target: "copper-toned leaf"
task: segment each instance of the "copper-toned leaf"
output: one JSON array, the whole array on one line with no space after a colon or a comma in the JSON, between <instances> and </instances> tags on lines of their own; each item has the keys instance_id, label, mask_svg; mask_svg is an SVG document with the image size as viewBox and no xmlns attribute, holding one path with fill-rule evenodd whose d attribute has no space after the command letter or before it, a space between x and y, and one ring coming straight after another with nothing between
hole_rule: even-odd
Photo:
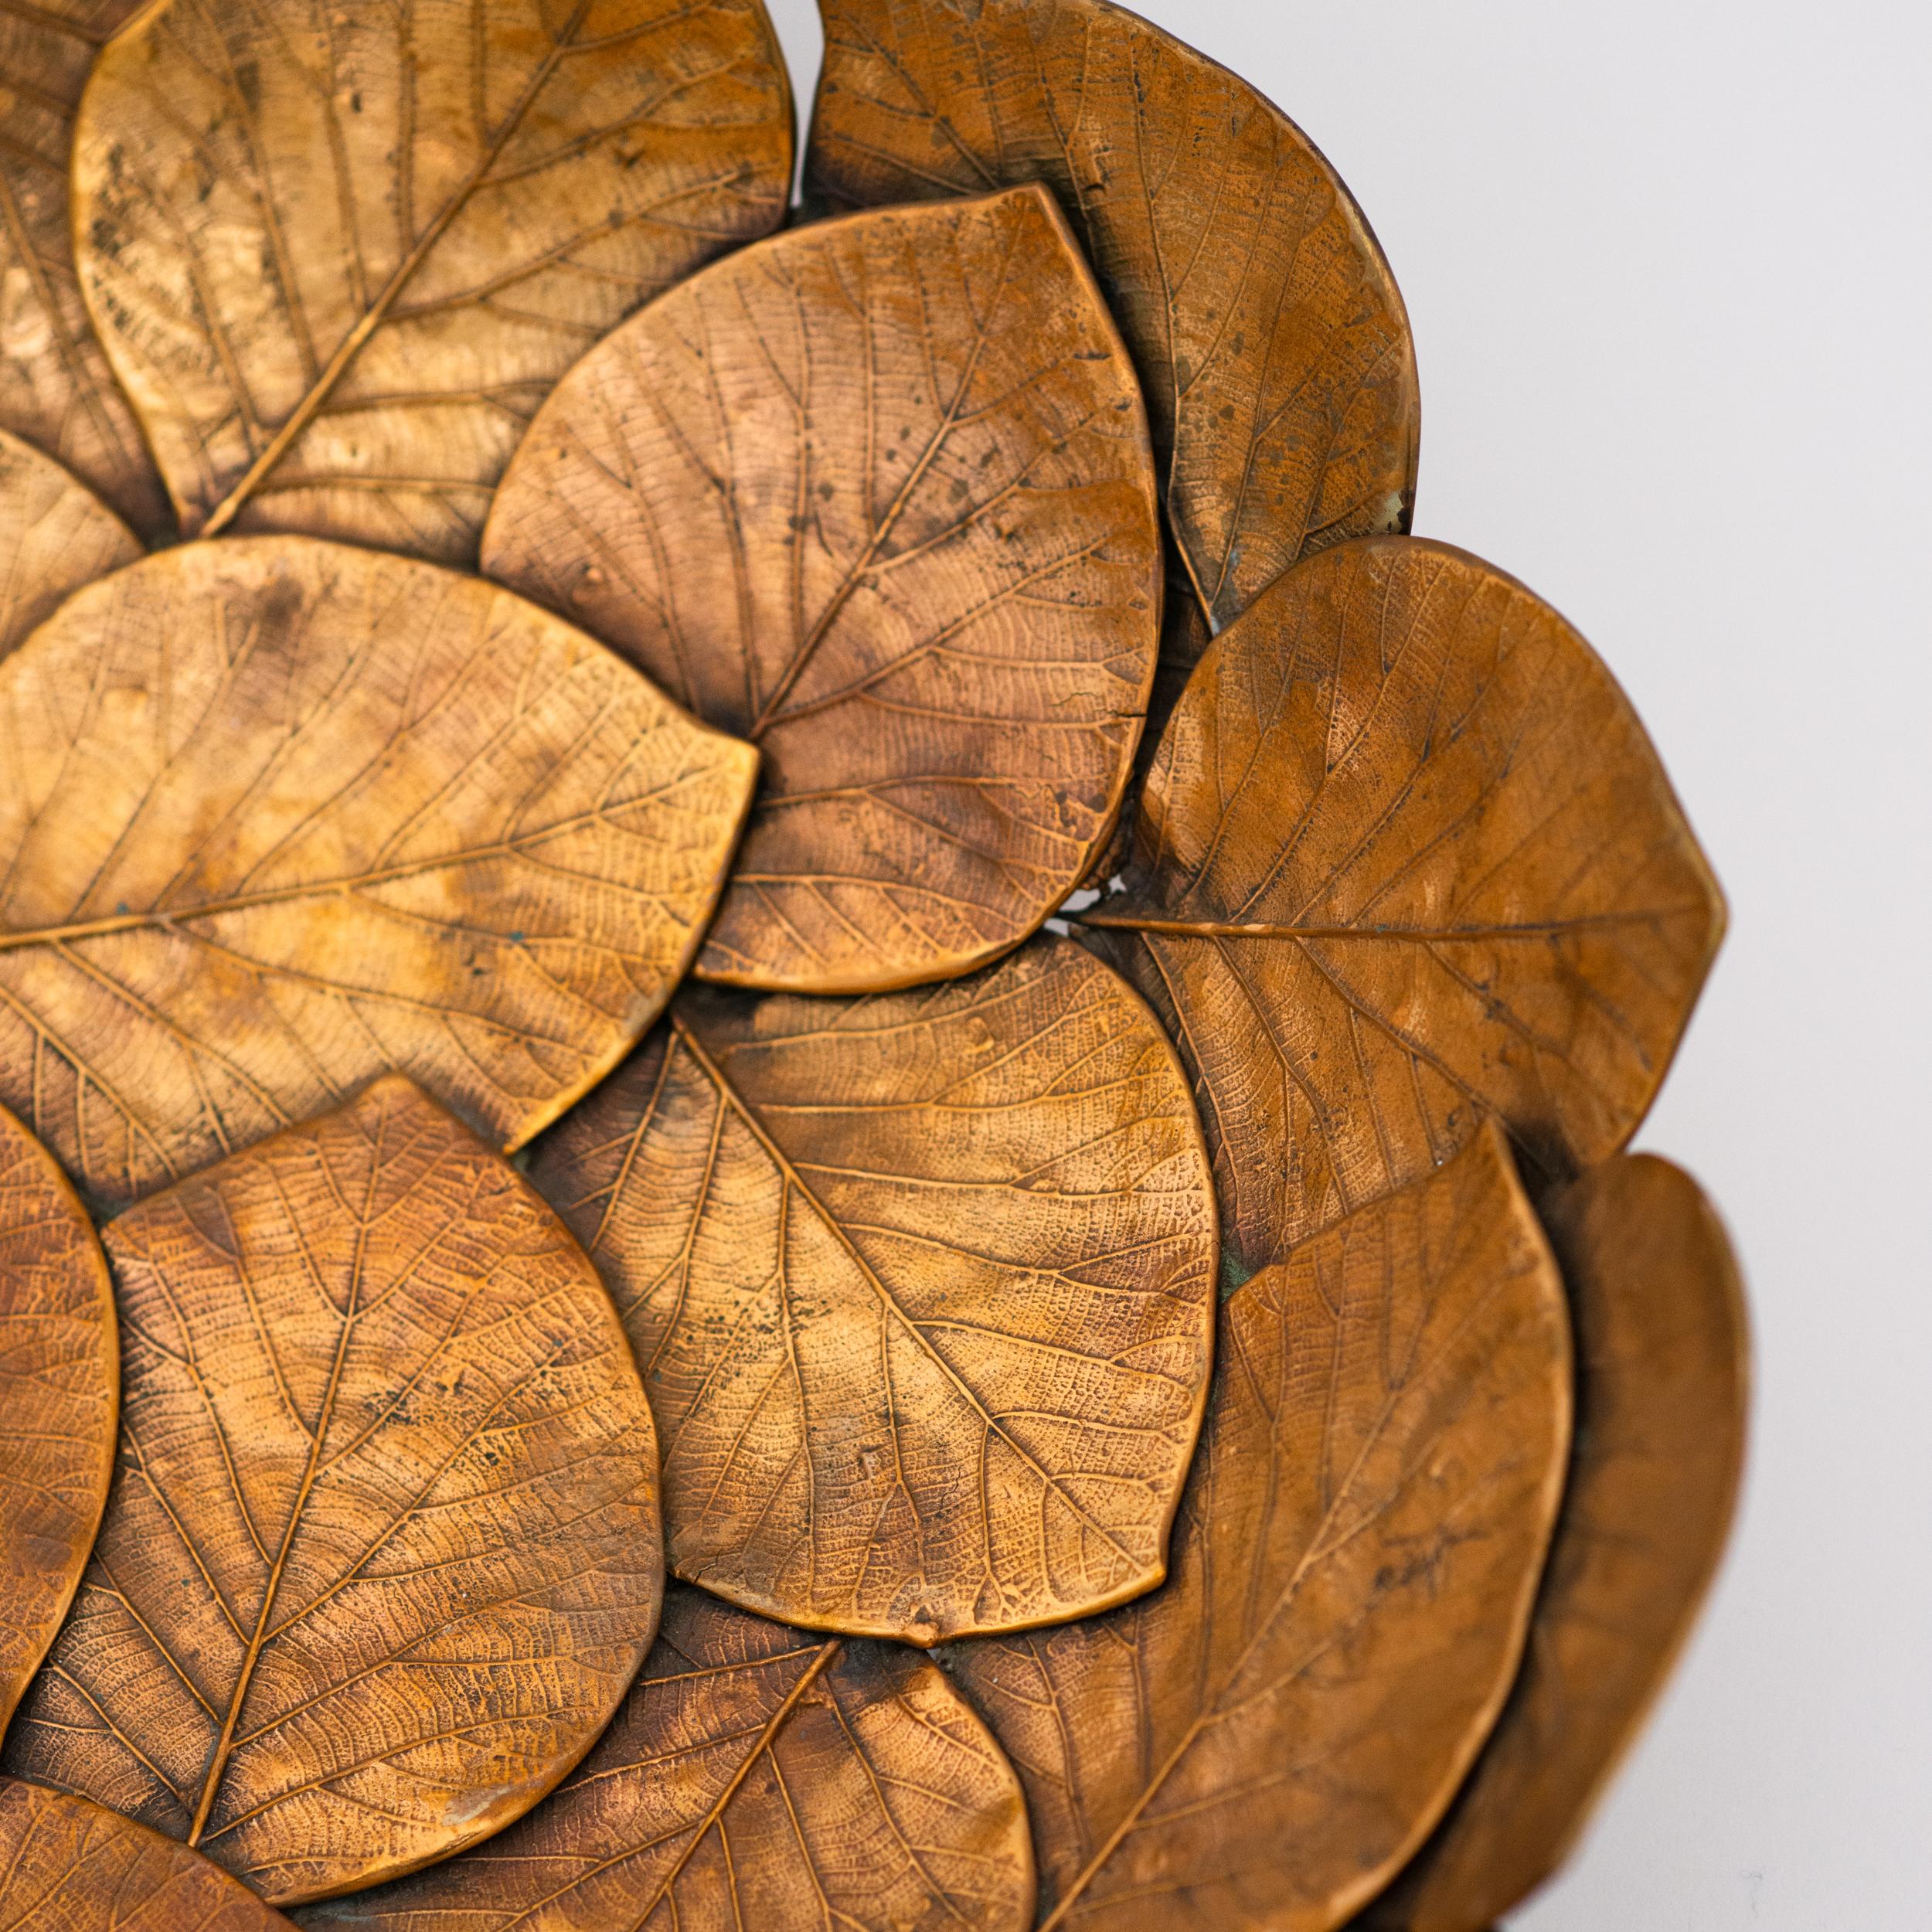
<instances>
[{"instance_id":1,"label":"copper-toned leaf","mask_svg":"<svg viewBox=\"0 0 1932 1932\"><path fill-rule=\"evenodd\" d=\"M1063 1630L958 1645L944 1656L1015 1762L1032 1813L1046 1926L1122 1932L1224 1932L1232 1926L1325 1932L1374 1891L1436 1821L1488 1728L1513 1674L1562 1481L1570 1416L1570 1362L1560 1281L1493 1127L1443 1169L1317 1236L1239 1289L1225 1304L1214 1398L1175 1534L1172 1579L1145 1601Z\"/></svg>"},{"instance_id":2,"label":"copper-toned leaf","mask_svg":"<svg viewBox=\"0 0 1932 1932\"><path fill-rule=\"evenodd\" d=\"M1665 1073L1722 934L1723 902L1641 725L1601 662L1568 624L1511 578L1446 546L1388 537L1343 547L1299 566L1213 644L1170 721L1142 797L1129 890L1084 915L1095 942L1153 1001L1183 1050L1215 1156L1225 1236L1245 1267L1432 1167L1494 1111L1536 1169L1557 1175L1614 1153L1640 1121Z\"/></svg>"},{"instance_id":3,"label":"copper-toned leaf","mask_svg":"<svg viewBox=\"0 0 1932 1932\"><path fill-rule=\"evenodd\" d=\"M1362 1923L1376 1932L1485 1932L1561 1863L1668 1674L1716 1566L1736 1501L1748 1402L1747 1324L1737 1270L1721 1225L1693 1180L1665 1161L1641 1155L1604 1165L1554 1195L1544 1211L1569 1286L1577 1340L1578 1399L1573 1466L1520 1679L1476 1768L1435 1837Z\"/></svg>"},{"instance_id":4,"label":"copper-toned leaf","mask_svg":"<svg viewBox=\"0 0 1932 1932\"><path fill-rule=\"evenodd\" d=\"M393 7L380 0L253 0L247 5L162 0L104 51L78 113L74 191L78 265L87 302L191 536L234 526L349 538L452 563L471 560L493 485L534 408L565 368L628 311L726 247L776 226L790 185L791 139L789 90L761 0L457 0L432 8Z\"/></svg>"},{"instance_id":5,"label":"copper-toned leaf","mask_svg":"<svg viewBox=\"0 0 1932 1932\"><path fill-rule=\"evenodd\" d=\"M106 1264L85 1211L50 1156L12 1115L0 1108L0 1734L51 1642L77 1587L102 1514L112 1471L118 1397L117 1346L112 1294ZM8 1923L0 1894L0 1924Z\"/></svg>"},{"instance_id":6,"label":"copper-toned leaf","mask_svg":"<svg viewBox=\"0 0 1932 1932\"><path fill-rule=\"evenodd\" d=\"M286 1123L330 1106L377 1072L406 1070L502 1145L512 1148L546 1125L621 1058L658 1013L698 944L750 796L757 761L749 749L701 728L593 641L504 590L426 565L293 537L187 546L146 560L78 594L0 666L0 1100L26 1116L96 1201L122 1202Z\"/></svg>"},{"instance_id":7,"label":"copper-toned leaf","mask_svg":"<svg viewBox=\"0 0 1932 1932\"><path fill-rule=\"evenodd\" d=\"M87 315L76 274L70 223L68 175L73 110L100 46L134 10L138 0L23 0L0 9L0 428L17 433L65 463L148 539L170 533L174 515L127 400L116 383Z\"/></svg>"},{"instance_id":8,"label":"copper-toned leaf","mask_svg":"<svg viewBox=\"0 0 1932 1932\"><path fill-rule=\"evenodd\" d=\"M1419 409L1413 352L1400 298L1372 235L1338 178L1300 131L1244 82L1128 12L1100 0L821 0L828 46L807 161L808 191L843 206L962 194L1036 179L1051 186L1082 239L1141 370L1165 473L1167 509L1199 601L1216 624L1227 621L1298 556L1348 537L1406 527L1414 485Z\"/></svg>"},{"instance_id":9,"label":"copper-toned leaf","mask_svg":"<svg viewBox=\"0 0 1932 1932\"><path fill-rule=\"evenodd\" d=\"M668 1028L540 1145L531 1172L601 1267L632 1335L664 1436L667 1536L675 1572L733 1600L802 1624L915 1641L1064 1620L1140 1594L1162 1577L1167 1529L1199 1426L1213 1321L1216 1238L1208 1170L1179 1066L1142 1003L1077 946L1046 938L978 977L927 991L841 1002L699 992L679 998Z\"/></svg>"},{"instance_id":10,"label":"copper-toned leaf","mask_svg":"<svg viewBox=\"0 0 1932 1932\"><path fill-rule=\"evenodd\" d=\"M962 204L875 214L794 231L713 267L619 330L560 384L507 475L483 544L483 567L621 648L699 715L761 746L765 780L733 883L699 964L706 978L817 993L881 990L961 973L1012 947L1064 900L1114 821L1141 725L1157 646L1160 546L1145 418L1114 325L1049 197L1033 189Z\"/></svg>"},{"instance_id":11,"label":"copper-toned leaf","mask_svg":"<svg viewBox=\"0 0 1932 1932\"><path fill-rule=\"evenodd\" d=\"M0 1777L0 1924L12 1932L290 1932L289 1921L208 1859L92 1801Z\"/></svg>"},{"instance_id":12,"label":"copper-toned leaf","mask_svg":"<svg viewBox=\"0 0 1932 1932\"><path fill-rule=\"evenodd\" d=\"M580 1772L530 1815L475 1851L379 1890L298 1915L310 1932L1019 1932L1031 1923L1034 1884L1023 1800L1011 1768L960 1695L930 1661L891 1645L807 1637L689 1590L673 1589L665 1597L664 1628L635 1688Z\"/></svg>"},{"instance_id":13,"label":"copper-toned leaf","mask_svg":"<svg viewBox=\"0 0 1932 1932\"><path fill-rule=\"evenodd\" d=\"M0 430L0 656L3 656L77 588L138 556L141 546L119 519L70 474L32 447ZM8 18L0 12L0 34Z\"/></svg>"},{"instance_id":14,"label":"copper-toned leaf","mask_svg":"<svg viewBox=\"0 0 1932 1932\"><path fill-rule=\"evenodd\" d=\"M549 1210L505 1162L405 1080L387 1078L333 1114L277 1136L140 1204L105 1230L118 1282L125 1370L120 1463L98 1543L72 1611L7 1740L7 1770L97 1800L199 1848L275 1902L322 1896L393 1876L482 1838L522 1814L574 1765L614 1711L654 1634L662 1589L655 1439L634 1359L594 1270Z\"/></svg>"}]
</instances>

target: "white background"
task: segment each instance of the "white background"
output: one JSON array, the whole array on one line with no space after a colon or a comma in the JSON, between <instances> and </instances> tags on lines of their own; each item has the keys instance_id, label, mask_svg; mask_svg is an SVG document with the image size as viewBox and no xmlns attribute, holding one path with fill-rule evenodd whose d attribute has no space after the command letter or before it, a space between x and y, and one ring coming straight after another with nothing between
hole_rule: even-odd
<instances>
[{"instance_id":1,"label":"white background","mask_svg":"<svg viewBox=\"0 0 1932 1932\"><path fill-rule=\"evenodd\" d=\"M1639 1139L1696 1170L1724 1209L1742 1252L1753 1301L1760 1384L1740 1531L1685 1664L1573 1867L1512 1923L1512 1932L1923 1932L1932 1927L1932 768L1928 562L1932 557L1932 9L1917 0L1144 0L1142 10L1270 94L1325 150L1368 211L1405 292L1420 354L1425 416L1416 529L1486 556L1541 591L1593 638L1645 717L1731 900L1732 934L1665 1094ZM806 108L821 43L811 0L773 0Z\"/></svg>"}]
</instances>

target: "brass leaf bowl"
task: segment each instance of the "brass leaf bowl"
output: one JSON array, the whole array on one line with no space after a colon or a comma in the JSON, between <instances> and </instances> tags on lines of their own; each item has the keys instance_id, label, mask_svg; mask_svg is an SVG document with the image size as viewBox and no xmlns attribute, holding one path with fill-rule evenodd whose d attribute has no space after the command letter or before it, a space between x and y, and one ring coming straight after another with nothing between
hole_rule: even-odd
<instances>
[{"instance_id":1,"label":"brass leaf bowl","mask_svg":"<svg viewBox=\"0 0 1932 1932\"><path fill-rule=\"evenodd\" d=\"M1747 1318L1723 1230L1689 1176L1627 1146L1655 1098L1723 935L1723 902L1639 719L1583 636L1501 570L1413 533L1420 396L1403 303L1366 219L1306 136L1244 82L1108 0L822 0L827 49L794 206L794 104L761 0L34 0L0 23L0 1920L33 1926L464 1932L1487 1930L1561 1860L1670 1668L1728 1531L1746 1425Z\"/></svg>"}]
</instances>

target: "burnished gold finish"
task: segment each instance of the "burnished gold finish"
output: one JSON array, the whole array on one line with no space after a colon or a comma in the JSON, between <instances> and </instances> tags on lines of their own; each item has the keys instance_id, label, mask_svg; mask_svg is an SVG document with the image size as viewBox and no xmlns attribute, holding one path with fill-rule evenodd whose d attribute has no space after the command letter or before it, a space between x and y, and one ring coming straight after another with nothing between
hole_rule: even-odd
<instances>
[{"instance_id":1,"label":"burnished gold finish","mask_svg":"<svg viewBox=\"0 0 1932 1932\"><path fill-rule=\"evenodd\" d=\"M107 1229L124 1331L124 1391L120 1464L98 1543L73 1610L6 1740L8 1771L96 1799L202 1850L276 1903L327 1895L395 1876L480 1840L526 1811L577 1761L614 1712L654 1635L662 1591L655 1438L634 1361L595 1271L553 1215L502 1159L406 1081L387 1079L338 1112L275 1138L138 1206Z\"/></svg>"},{"instance_id":2,"label":"burnished gold finish","mask_svg":"<svg viewBox=\"0 0 1932 1932\"><path fill-rule=\"evenodd\" d=\"M682 996L665 1031L539 1147L532 1173L600 1265L632 1335L664 1434L669 1552L675 1572L743 1605L807 1625L914 1641L1061 1621L1138 1594L1156 1583L1205 1398L1213 1317L1216 1238L1206 1165L1179 1065L1141 1002L1080 947L1049 937L975 978L922 992L841 1003L710 992Z\"/></svg>"},{"instance_id":3,"label":"burnished gold finish","mask_svg":"<svg viewBox=\"0 0 1932 1932\"><path fill-rule=\"evenodd\" d=\"M0 1932L294 1931L504 1932L1487 1932L1564 1854L1675 1655L1729 1523L1746 1406L1743 1304L1721 1230L1686 1176L1621 1151L1661 1084L1723 930L1723 902L1640 724L1583 638L1521 585L1465 553L1410 538L1420 405L1403 301L1364 216L1307 137L1250 86L1109 0L821 0L827 53L794 219L789 85L760 0L0 0Z\"/></svg>"},{"instance_id":4,"label":"burnished gold finish","mask_svg":"<svg viewBox=\"0 0 1932 1932\"><path fill-rule=\"evenodd\" d=\"M876 214L795 230L713 267L617 332L559 386L507 474L483 543L483 568L616 645L699 715L760 745L764 780L733 882L698 964L701 975L739 985L832 994L887 989L962 973L1005 952L1041 923L1078 883L1117 814L1141 727L1156 652L1161 566L1155 480L1140 396L1113 323L1049 196L1026 189L981 200Z\"/></svg>"},{"instance_id":5,"label":"burnished gold finish","mask_svg":"<svg viewBox=\"0 0 1932 1932\"><path fill-rule=\"evenodd\" d=\"M106 1262L83 1209L51 1157L12 1115L0 1108L0 1735L53 1638L79 1583L106 1502L113 1466L118 1404L118 1355L112 1291ZM9 1923L0 1893L0 1924Z\"/></svg>"},{"instance_id":6,"label":"burnished gold finish","mask_svg":"<svg viewBox=\"0 0 1932 1932\"><path fill-rule=\"evenodd\" d=\"M1013 1757L1031 1808L1046 1927L1142 1932L1264 1923L1276 1932L1325 1932L1376 1889L1438 1818L1491 1725L1514 1673L1561 1487L1570 1417L1569 1342L1560 1279L1493 1126L1440 1171L1307 1242L1225 1303L1214 1396L1175 1535L1172 1579L1146 1601L1064 1630L958 1645L944 1658Z\"/></svg>"},{"instance_id":7,"label":"burnished gold finish","mask_svg":"<svg viewBox=\"0 0 1932 1932\"><path fill-rule=\"evenodd\" d=\"M770 230L783 218L793 153L788 84L760 0L467 0L430 9L397 9L376 0L256 0L250 5L159 0L104 49L77 117L73 215L80 276L90 314L157 456L188 535L274 529L358 540L449 563L471 562L493 487L534 408L565 368L623 316L730 243Z\"/></svg>"},{"instance_id":8,"label":"burnished gold finish","mask_svg":"<svg viewBox=\"0 0 1932 1932\"><path fill-rule=\"evenodd\" d=\"M1505 574L1444 545L1383 537L1337 549L1299 566L1213 643L1169 723L1143 793L1128 889L1082 915L1089 939L1146 994L1182 1046L1215 1158L1226 1240L1242 1267L1259 1268L1293 1242L1435 1165L1494 1112L1539 1174L1558 1177L1614 1153L1643 1117L1662 1080L1723 934L1723 904L1642 727L1594 652L1558 614Z\"/></svg>"},{"instance_id":9,"label":"burnished gold finish","mask_svg":"<svg viewBox=\"0 0 1932 1932\"><path fill-rule=\"evenodd\" d=\"M291 1932L290 1922L219 1868L181 1845L92 1802L0 1777L0 1923L22 1932Z\"/></svg>"},{"instance_id":10,"label":"burnished gold finish","mask_svg":"<svg viewBox=\"0 0 1932 1932\"><path fill-rule=\"evenodd\" d=\"M1477 1767L1438 1832L1389 1893L1362 1917L1362 1932L1483 1932L1522 1901L1566 1857L1674 1662L1719 1560L1735 1505L1748 1409L1748 1326L1736 1263L1720 1223L1693 1180L1668 1162L1644 1155L1600 1166L1555 1195L1543 1210L1569 1287L1577 1351L1578 1428L1570 1478L1520 1678Z\"/></svg>"},{"instance_id":11,"label":"burnished gold finish","mask_svg":"<svg viewBox=\"0 0 1932 1932\"><path fill-rule=\"evenodd\" d=\"M3 657L75 590L138 557L141 547L124 523L83 485L35 448L0 430L0 657Z\"/></svg>"},{"instance_id":12,"label":"burnished gold finish","mask_svg":"<svg viewBox=\"0 0 1932 1932\"><path fill-rule=\"evenodd\" d=\"M1020 1932L1032 1923L1034 1884L1025 1807L1011 1767L957 1690L932 1662L894 1646L804 1636L685 1588L666 1594L664 1628L636 1686L580 1771L528 1817L483 1847L379 1890L298 1914L307 1932L743 1932L825 1925L852 1932Z\"/></svg>"},{"instance_id":13,"label":"burnished gold finish","mask_svg":"<svg viewBox=\"0 0 1932 1932\"><path fill-rule=\"evenodd\" d=\"M505 1148L537 1132L618 1060L658 1012L699 943L753 784L754 754L698 725L593 641L504 590L411 561L294 537L183 546L82 591L0 666L0 1100L19 1110L95 1202L116 1204L336 1100L375 1073L405 1070Z\"/></svg>"},{"instance_id":14,"label":"burnished gold finish","mask_svg":"<svg viewBox=\"0 0 1932 1932\"><path fill-rule=\"evenodd\" d=\"M135 11L139 0L22 0L0 10L0 429L15 433L69 468L150 541L173 532L174 514L130 408L90 323L75 275L67 182L73 141L73 113L100 46Z\"/></svg>"},{"instance_id":15,"label":"burnished gold finish","mask_svg":"<svg viewBox=\"0 0 1932 1932\"><path fill-rule=\"evenodd\" d=\"M806 158L807 192L841 207L954 196L1036 179L1051 187L1083 243L1137 362L1163 463L1165 502L1181 560L1199 604L1216 627L1230 621L1283 570L1314 549L1356 536L1406 529L1414 488L1420 415L1413 353L1400 296L1369 226L1332 167L1281 112L1238 77L1109 0L985 0L968 9L939 0L822 0L827 56ZM1171 641L1181 658L1205 640L1189 623Z\"/></svg>"}]
</instances>

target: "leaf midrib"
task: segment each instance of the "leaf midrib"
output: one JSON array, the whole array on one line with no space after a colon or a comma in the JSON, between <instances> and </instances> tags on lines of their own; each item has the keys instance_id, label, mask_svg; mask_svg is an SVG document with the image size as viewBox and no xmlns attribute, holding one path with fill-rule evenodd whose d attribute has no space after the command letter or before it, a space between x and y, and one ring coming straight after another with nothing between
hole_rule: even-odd
<instances>
[{"instance_id":1,"label":"leaf midrib","mask_svg":"<svg viewBox=\"0 0 1932 1932\"><path fill-rule=\"evenodd\" d=\"M1223 1701L1253 1656L1294 1604L1304 1580L1318 1563L1331 1560L1376 1521L1383 1512L1373 1509L1340 1542L1331 1542L1330 1533L1365 1466L1403 1402L1415 1392L1416 1381L1392 1388L1372 1425L1364 1434L1348 1471L1336 1485L1292 1570L1257 1623L1253 1632L1185 1728L1180 1738L1145 1781L1131 1806L1086 1862L1038 1928L1038 1932L1060 1932L1070 1913L1205 1732L1221 1720ZM1420 1379L1425 1379L1451 1362L1464 1336L1485 1315L1509 1284L1506 1275L1481 1294L1441 1344ZM1406 1488L1417 1464L1404 1470L1395 1491ZM1436 1442L1448 1432L1451 1423L1437 1433Z\"/></svg>"},{"instance_id":2,"label":"leaf midrib","mask_svg":"<svg viewBox=\"0 0 1932 1932\"><path fill-rule=\"evenodd\" d=\"M978 1393L927 1336L923 1325L908 1312L856 1245L842 1223L830 1211L683 1019L674 1010L669 1019L674 1033L727 1105L747 1127L787 1182L812 1209L883 1304L982 1422L983 1426L1017 1454L1051 1494L1138 1574L1146 1567L1104 1524L1096 1522L1060 1481L989 1411Z\"/></svg>"},{"instance_id":3,"label":"leaf midrib","mask_svg":"<svg viewBox=\"0 0 1932 1932\"><path fill-rule=\"evenodd\" d=\"M1020 223L1012 222L984 312L975 317L971 343L953 393L885 512L799 645L771 692L765 698L744 735L753 743L760 743L773 723L781 721L782 707L860 585L877 563L886 544L955 430L990 340L995 314L1005 301L1020 236ZM875 382L868 356L868 383Z\"/></svg>"},{"instance_id":4,"label":"leaf midrib","mask_svg":"<svg viewBox=\"0 0 1932 1932\"><path fill-rule=\"evenodd\" d=\"M637 1927L645 1926L667 1896L708 1835L718 1825L753 1767L769 1753L803 1699L842 1651L844 1639L834 1638L821 1643L808 1665L764 1724L732 1774L692 1828L687 1841L633 1922ZM579 1890L593 1878L638 1855L638 1847L618 1851L588 1872L574 1873L566 1883L519 1910L513 1918L505 1921L500 1932L514 1932L550 1904ZM648 1679L640 1683L641 1691L662 1680Z\"/></svg>"},{"instance_id":5,"label":"leaf midrib","mask_svg":"<svg viewBox=\"0 0 1932 1932\"><path fill-rule=\"evenodd\" d=\"M185 1844L195 1848L202 1839L232 1756L236 1727L261 1652L274 1634L271 1621L283 1577L312 1490L322 1468L322 1452L333 1417L349 1349L357 1326L376 1187L383 1168L382 1150L386 1122L378 1122L349 1272L350 1293L342 1316L329 1375L316 1422L311 1433L308 1455L264 1591L253 1631L230 1699L228 1709L207 1767L199 1799Z\"/></svg>"},{"instance_id":6,"label":"leaf midrib","mask_svg":"<svg viewBox=\"0 0 1932 1932\"><path fill-rule=\"evenodd\" d=\"M1451 942L1546 938L1591 929L1612 929L1688 917L1707 917L1707 908L1689 902L1682 905L1539 920L1464 925L1382 924L1362 925L1265 922L1238 922L1087 910L1068 915L1071 922L1087 927L1183 937L1292 941L1363 940L1426 944Z\"/></svg>"},{"instance_id":7,"label":"leaf midrib","mask_svg":"<svg viewBox=\"0 0 1932 1932\"><path fill-rule=\"evenodd\" d=\"M478 186L483 183L536 100L574 45L591 0L577 0L573 12L473 168L442 204L364 314L344 338L303 398L193 535L210 539L227 528L326 403L362 349L386 321L392 308Z\"/></svg>"},{"instance_id":8,"label":"leaf midrib","mask_svg":"<svg viewBox=\"0 0 1932 1932\"><path fill-rule=\"evenodd\" d=\"M601 807L537 828L522 835L368 871L236 894L174 910L150 909L53 927L0 930L0 954L145 930L167 930L173 927L269 906L334 895L349 895L436 871L521 855L528 848L606 821L611 813Z\"/></svg>"}]
</instances>

